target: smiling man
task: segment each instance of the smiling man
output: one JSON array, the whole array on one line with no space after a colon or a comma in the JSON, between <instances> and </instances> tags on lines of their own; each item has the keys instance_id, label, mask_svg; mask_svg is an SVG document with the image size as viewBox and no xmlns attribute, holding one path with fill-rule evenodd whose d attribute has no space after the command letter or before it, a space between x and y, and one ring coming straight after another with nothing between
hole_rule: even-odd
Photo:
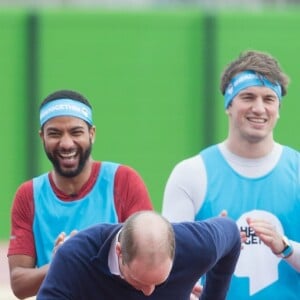
<instances>
[{"instance_id":1,"label":"smiling man","mask_svg":"<svg viewBox=\"0 0 300 300\"><path fill-rule=\"evenodd\" d=\"M263 300L267 299L280 300L284 299L295 300L299 299L300 289L300 224L299 220L300 210L300 152L274 141L273 132L279 118L280 108L288 86L288 77L282 70L277 60L269 54L258 51L245 51L226 66L221 77L220 91L224 96L225 113L228 117L228 135L222 142L204 149L199 153L178 163L172 171L165 188L162 213L171 221L199 220L218 215L224 211L236 221L241 231L246 237L228 295L227 300Z\"/></svg>"},{"instance_id":2,"label":"smiling man","mask_svg":"<svg viewBox=\"0 0 300 300\"><path fill-rule=\"evenodd\" d=\"M63 243L66 237L97 223L105 222L114 223L123 222L134 212L153 209L147 189L142 179L136 171L127 166L116 163L94 161L91 154L96 132L92 116L92 107L86 98L78 92L67 90L61 90L50 94L40 105L40 135L46 154L53 166L52 170L22 184L17 190L12 208L11 221L11 235L8 253L8 258L12 290L19 299L35 296L48 270L50 261L58 246Z\"/></svg>"}]
</instances>

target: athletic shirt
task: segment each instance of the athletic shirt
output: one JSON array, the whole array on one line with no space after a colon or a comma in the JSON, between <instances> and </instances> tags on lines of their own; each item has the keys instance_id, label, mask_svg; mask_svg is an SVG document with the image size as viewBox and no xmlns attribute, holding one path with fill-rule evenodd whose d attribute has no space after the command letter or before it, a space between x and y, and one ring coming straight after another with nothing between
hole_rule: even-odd
<instances>
[{"instance_id":1,"label":"athletic shirt","mask_svg":"<svg viewBox=\"0 0 300 300\"><path fill-rule=\"evenodd\" d=\"M278 231L296 241L300 241L300 223L299 219L300 209L300 154L289 147L284 147L280 158L275 167L263 176L252 178L243 176L232 169L221 153L216 144L200 152L207 174L207 188L203 203L196 216L196 220L202 220L209 217L219 215L223 209L227 210L229 217L235 219L241 231L246 232L247 240L243 247L232 281L226 300L264 300L268 299L279 300L299 300L300 290L300 274L280 258L276 257L267 246L265 246L246 223L246 217L259 218L268 220L276 226Z\"/></svg>"},{"instance_id":2,"label":"athletic shirt","mask_svg":"<svg viewBox=\"0 0 300 300\"><path fill-rule=\"evenodd\" d=\"M68 202L60 200L54 193L49 180L48 174L44 174L33 179L33 187L35 211L34 215L33 230L34 234L37 259L37 266L39 267L50 262L53 248L53 242L63 230L68 235L73 229L81 230L95 224L103 222L110 223L117 223L118 219L115 206L114 197L114 177L119 164L108 162L102 162L100 173L95 184L89 193L82 198L74 201ZM77 216L77 218L72 218L69 216ZM101 214L94 212L101 211Z\"/></svg>"}]
</instances>

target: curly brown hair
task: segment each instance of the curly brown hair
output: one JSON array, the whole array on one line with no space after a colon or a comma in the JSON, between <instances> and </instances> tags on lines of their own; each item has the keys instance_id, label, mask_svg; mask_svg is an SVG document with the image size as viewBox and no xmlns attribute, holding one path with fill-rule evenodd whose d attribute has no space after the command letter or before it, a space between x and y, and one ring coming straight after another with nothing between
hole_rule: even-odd
<instances>
[{"instance_id":1,"label":"curly brown hair","mask_svg":"<svg viewBox=\"0 0 300 300\"><path fill-rule=\"evenodd\" d=\"M223 96L227 87L231 80L235 75L239 73L247 70L251 70L260 74L267 78L271 83L277 83L281 86L282 90L282 96L287 95L287 87L289 83L289 78L282 70L277 60L269 54L262 52L253 50L249 50L241 53L238 58L227 65L224 70L221 76L220 89Z\"/></svg>"}]
</instances>

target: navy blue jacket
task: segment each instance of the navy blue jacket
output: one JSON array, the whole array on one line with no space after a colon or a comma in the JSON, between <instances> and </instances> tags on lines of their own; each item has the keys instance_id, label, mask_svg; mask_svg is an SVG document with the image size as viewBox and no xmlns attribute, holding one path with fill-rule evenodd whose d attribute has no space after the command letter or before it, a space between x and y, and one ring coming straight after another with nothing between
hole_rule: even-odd
<instances>
[{"instance_id":1,"label":"navy blue jacket","mask_svg":"<svg viewBox=\"0 0 300 300\"><path fill-rule=\"evenodd\" d=\"M240 251L241 245L240 234L235 222L228 218L222 217L216 217L204 221L173 223L176 244L174 263L169 276L165 282L155 288L154 293L147 297L140 291L135 289L125 281L118 276L111 274L108 267L108 254L112 241L122 225L118 224L100 224L80 232L66 242L58 250L54 257L47 275L37 296L37 300L121 300L139 300L143 299L156 300L188 300L193 286L203 274L206 274L206 284L200 300L224 300L229 286Z\"/></svg>"}]
</instances>

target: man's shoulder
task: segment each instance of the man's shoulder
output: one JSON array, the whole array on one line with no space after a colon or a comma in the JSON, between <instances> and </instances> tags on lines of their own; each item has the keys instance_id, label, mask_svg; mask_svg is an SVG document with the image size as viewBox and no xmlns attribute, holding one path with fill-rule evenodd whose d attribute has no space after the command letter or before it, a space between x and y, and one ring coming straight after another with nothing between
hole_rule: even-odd
<instances>
[{"instance_id":1,"label":"man's shoulder","mask_svg":"<svg viewBox=\"0 0 300 300\"><path fill-rule=\"evenodd\" d=\"M231 232L234 231L239 234L239 231L235 221L228 217L222 217L216 216L218 217L213 217L198 221L189 221L173 223L173 227L176 234L180 235L182 233L193 236L193 235L197 236L200 232L203 234L207 233L212 234L219 232L223 234L229 231Z\"/></svg>"},{"instance_id":2,"label":"man's shoulder","mask_svg":"<svg viewBox=\"0 0 300 300\"><path fill-rule=\"evenodd\" d=\"M33 179L31 179L26 181L25 181L21 183L17 189L17 194L25 194L32 193L33 187Z\"/></svg>"},{"instance_id":3,"label":"man's shoulder","mask_svg":"<svg viewBox=\"0 0 300 300\"><path fill-rule=\"evenodd\" d=\"M288 154L288 155L292 153L297 156L300 157L300 152L296 149L286 145L282 145L283 152Z\"/></svg>"},{"instance_id":4,"label":"man's shoulder","mask_svg":"<svg viewBox=\"0 0 300 300\"><path fill-rule=\"evenodd\" d=\"M116 171L116 172L124 174L131 173L136 173L137 171L132 167L121 163L110 161L95 161L93 164L95 169L99 171L103 170L104 168L107 169L115 169Z\"/></svg>"},{"instance_id":5,"label":"man's shoulder","mask_svg":"<svg viewBox=\"0 0 300 300\"><path fill-rule=\"evenodd\" d=\"M176 240L180 244L185 244L189 249L194 246L198 248L204 250L211 249L216 249L216 251L228 251L225 249L230 249L234 247L240 247L241 241L240 237L240 233L235 221L230 218L226 217L213 217L204 220L198 221L189 222L173 223Z\"/></svg>"},{"instance_id":6,"label":"man's shoulder","mask_svg":"<svg viewBox=\"0 0 300 300\"><path fill-rule=\"evenodd\" d=\"M98 253L99 249L99 245L102 245L101 248L106 248L110 246L111 241L115 235L120 229L122 225L121 224L103 223L98 223L78 232L73 236L68 239L64 244L62 248L62 252L70 253L71 252L78 252L85 253L84 256Z\"/></svg>"},{"instance_id":7,"label":"man's shoulder","mask_svg":"<svg viewBox=\"0 0 300 300\"><path fill-rule=\"evenodd\" d=\"M179 172L184 172L196 169L198 170L201 165L202 161L201 155L198 152L198 154L188 157L180 161L175 165L174 169Z\"/></svg>"},{"instance_id":8,"label":"man's shoulder","mask_svg":"<svg viewBox=\"0 0 300 300\"><path fill-rule=\"evenodd\" d=\"M175 168L180 170L197 169L202 166L203 160L203 155L211 155L217 152L219 152L219 148L218 144L214 144L214 145L209 146L201 150L197 153L184 159L180 161L176 164Z\"/></svg>"}]
</instances>

